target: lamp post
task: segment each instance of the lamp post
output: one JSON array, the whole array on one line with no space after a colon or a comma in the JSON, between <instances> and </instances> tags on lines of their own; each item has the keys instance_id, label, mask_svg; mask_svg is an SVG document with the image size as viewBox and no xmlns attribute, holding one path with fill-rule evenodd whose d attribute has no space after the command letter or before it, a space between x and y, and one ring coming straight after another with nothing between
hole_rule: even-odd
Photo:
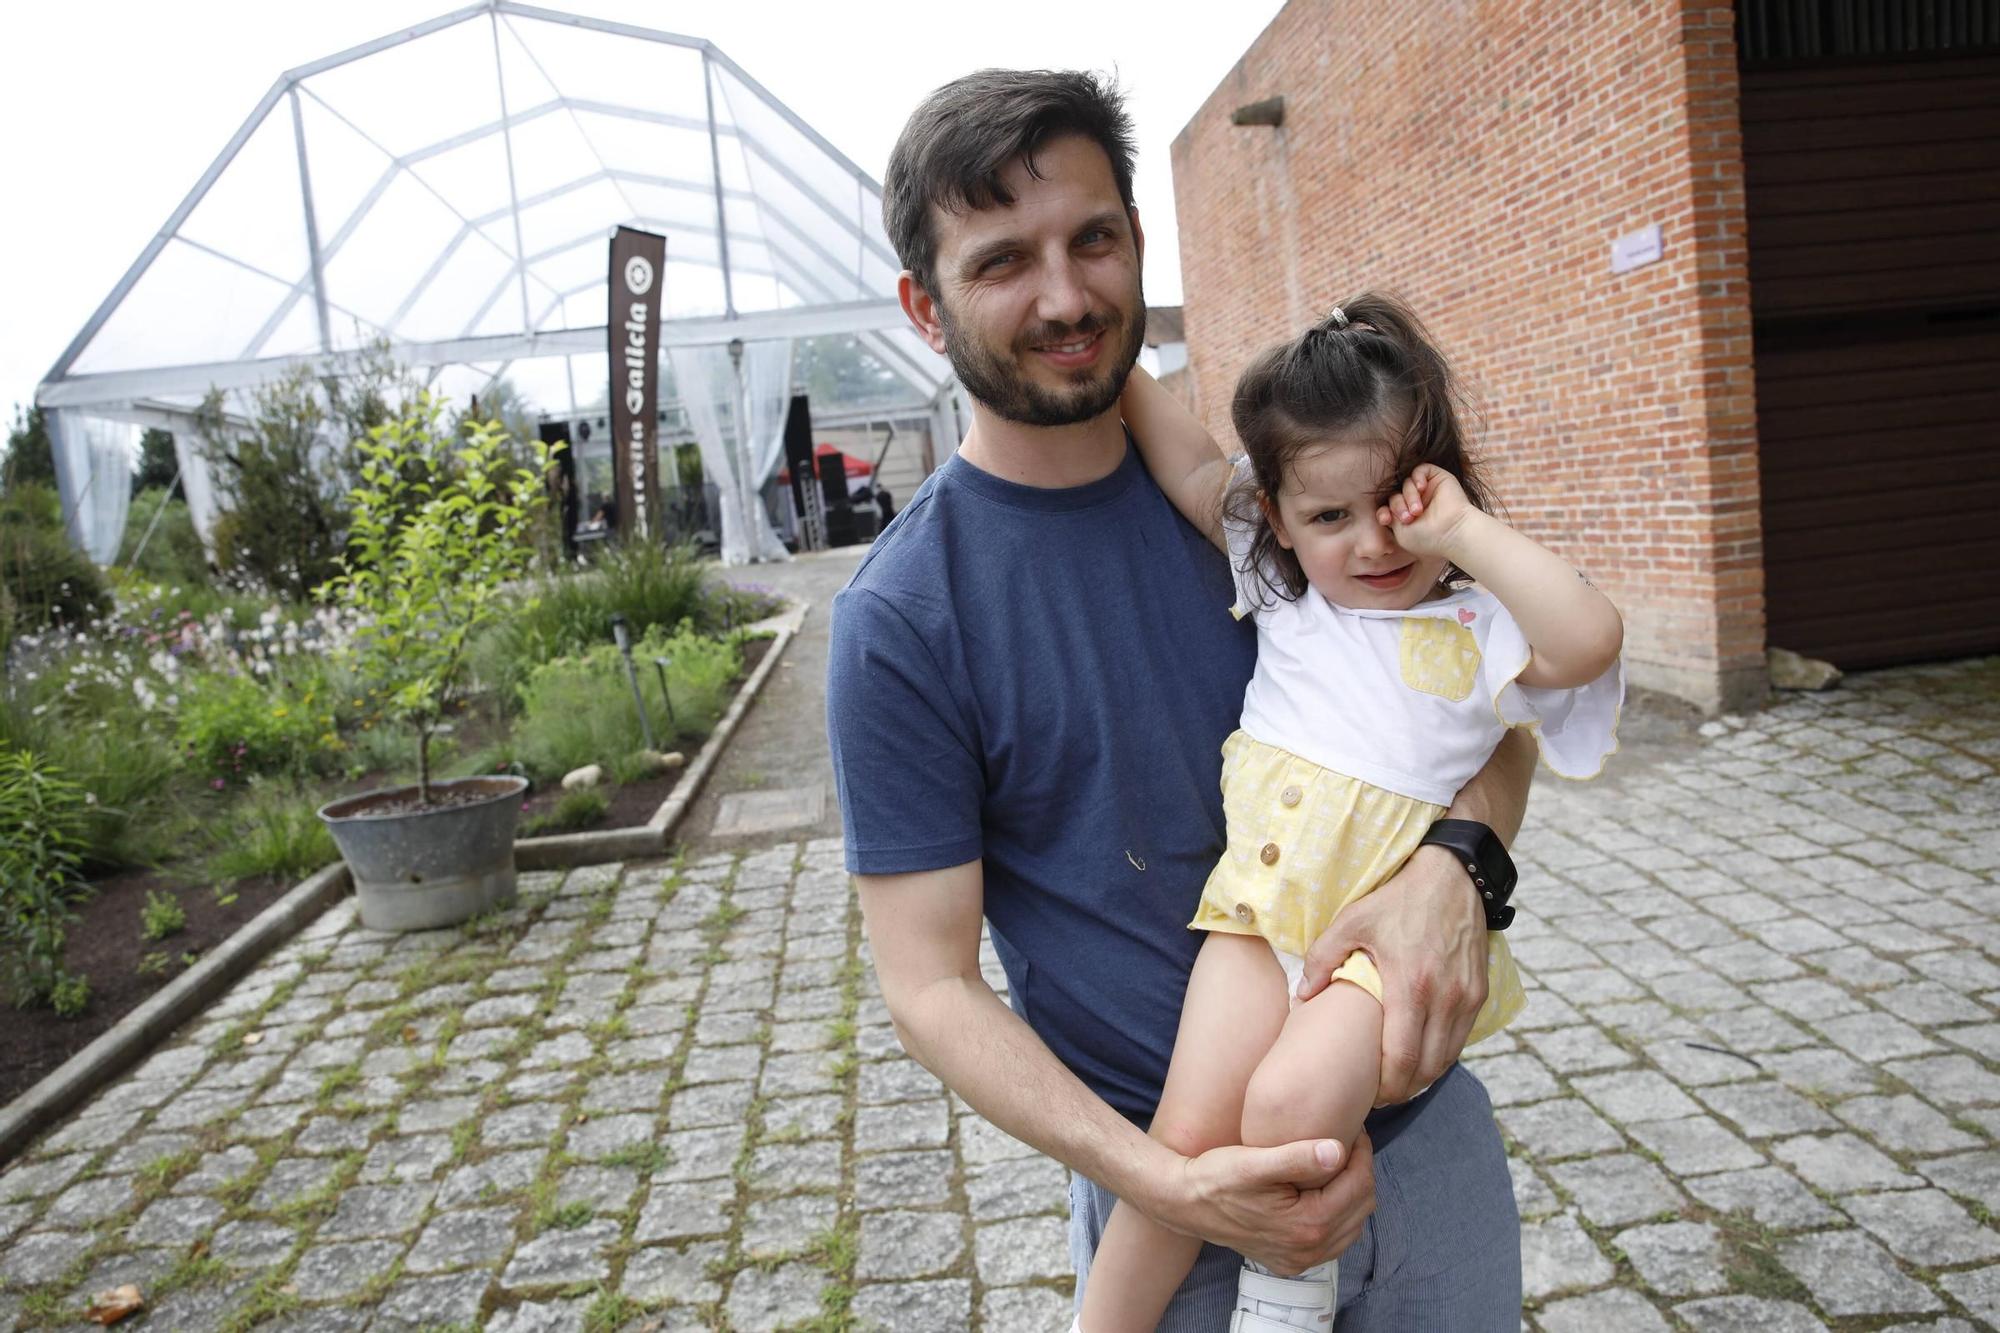
<instances>
[{"instance_id":1,"label":"lamp post","mask_svg":"<svg viewBox=\"0 0 2000 1333\"><path fill-rule=\"evenodd\" d=\"M623 613L615 613L609 618L615 643L622 656L628 680L636 705L646 749L652 750L656 748L641 690L631 649L631 638L627 621Z\"/></svg>"},{"instance_id":2,"label":"lamp post","mask_svg":"<svg viewBox=\"0 0 2000 1333\"><path fill-rule=\"evenodd\" d=\"M670 730L670 740L679 733L668 682L667 669L671 664L671 657L661 656L652 659L659 677Z\"/></svg>"}]
</instances>

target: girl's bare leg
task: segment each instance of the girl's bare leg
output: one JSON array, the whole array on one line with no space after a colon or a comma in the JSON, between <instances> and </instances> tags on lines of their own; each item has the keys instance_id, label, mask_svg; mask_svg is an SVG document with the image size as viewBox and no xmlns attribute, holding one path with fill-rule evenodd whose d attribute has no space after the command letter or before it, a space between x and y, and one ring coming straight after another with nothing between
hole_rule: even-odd
<instances>
[{"instance_id":1,"label":"girl's bare leg","mask_svg":"<svg viewBox=\"0 0 2000 1333\"><path fill-rule=\"evenodd\" d=\"M1285 1023L1288 1001L1283 973L1269 945L1261 937L1210 932L1191 974L1169 1072L1150 1133L1186 1157L1239 1141L1246 1084ZM1079 1322L1085 1333L1152 1333L1197 1256L1201 1241L1167 1228L1122 1201L1113 1209L1091 1266Z\"/></svg>"},{"instance_id":2,"label":"girl's bare leg","mask_svg":"<svg viewBox=\"0 0 2000 1333\"><path fill-rule=\"evenodd\" d=\"M1278 1038L1253 1073L1243 1101L1242 1143L1269 1147L1302 1138L1334 1138L1350 1153L1377 1092L1382 1021L1381 1006L1370 994L1350 982L1339 981L1289 1013ZM1236 1309L1259 1315L1272 1324L1322 1330L1331 1326L1337 1269L1330 1262L1307 1270L1298 1286L1261 1287L1255 1277L1269 1272L1247 1261Z\"/></svg>"},{"instance_id":3,"label":"girl's bare leg","mask_svg":"<svg viewBox=\"0 0 2000 1333\"><path fill-rule=\"evenodd\" d=\"M1332 1137L1349 1151L1376 1097L1379 1083L1382 1010L1378 1001L1356 984L1339 980L1290 1012L1277 1039L1254 1071L1244 1096L1241 1142L1254 1146L1274 1146L1305 1138Z\"/></svg>"}]
</instances>

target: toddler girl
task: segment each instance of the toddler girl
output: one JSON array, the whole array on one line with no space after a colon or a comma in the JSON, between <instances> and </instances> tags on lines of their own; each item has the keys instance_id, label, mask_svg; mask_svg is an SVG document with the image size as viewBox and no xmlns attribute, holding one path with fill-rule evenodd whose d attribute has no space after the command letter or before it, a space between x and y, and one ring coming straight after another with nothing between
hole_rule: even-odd
<instances>
[{"instance_id":1,"label":"toddler girl","mask_svg":"<svg viewBox=\"0 0 2000 1333\"><path fill-rule=\"evenodd\" d=\"M1620 618L1609 601L1561 559L1492 516L1464 444L1451 374L1414 317L1392 299L1370 293L1344 304L1294 342L1264 354L1238 382L1232 418L1246 455L1231 466L1197 421L1142 371L1132 374L1123 413L1155 479L1183 513L1227 552L1236 573L1236 615L1254 617L1260 650L1238 730L1225 744L1222 783L1229 838L1190 927L1208 932L1190 979L1173 1059L1151 1133L1189 1156L1229 1142L1266 1146L1330 1136L1350 1148L1377 1094L1382 1023L1380 976L1366 953L1351 953L1317 996L1297 998L1304 953L1341 910L1392 877L1511 726L1533 729L1546 762L1564 777L1593 777L1611 751L1623 692ZM1122 1203L1114 1210L1092 1264L1079 1322L1083 1333L1152 1331L1200 1247ZM1288 1282L1246 1266L1231 1333L1329 1327L1337 1284L1331 1262ZM1489 933L1488 995L1468 1039L1488 1037L1518 1014L1525 997L1502 935Z\"/></svg>"}]
</instances>

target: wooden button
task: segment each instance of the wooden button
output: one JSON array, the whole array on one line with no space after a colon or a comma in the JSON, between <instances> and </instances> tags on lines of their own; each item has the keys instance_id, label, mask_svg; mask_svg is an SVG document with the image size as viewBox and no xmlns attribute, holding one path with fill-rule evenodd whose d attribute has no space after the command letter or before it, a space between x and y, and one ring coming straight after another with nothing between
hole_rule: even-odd
<instances>
[{"instance_id":1,"label":"wooden button","mask_svg":"<svg viewBox=\"0 0 2000 1333\"><path fill-rule=\"evenodd\" d=\"M1281 804L1287 807L1293 807L1299 804L1302 797L1302 789L1295 784L1284 788L1280 795Z\"/></svg>"},{"instance_id":2,"label":"wooden button","mask_svg":"<svg viewBox=\"0 0 2000 1333\"><path fill-rule=\"evenodd\" d=\"M1254 924L1256 914L1253 908L1247 903L1239 902L1235 909L1235 916L1246 925Z\"/></svg>"},{"instance_id":3,"label":"wooden button","mask_svg":"<svg viewBox=\"0 0 2000 1333\"><path fill-rule=\"evenodd\" d=\"M1265 843L1260 852L1260 860L1267 866L1275 864L1279 858L1279 849L1276 843Z\"/></svg>"}]
</instances>

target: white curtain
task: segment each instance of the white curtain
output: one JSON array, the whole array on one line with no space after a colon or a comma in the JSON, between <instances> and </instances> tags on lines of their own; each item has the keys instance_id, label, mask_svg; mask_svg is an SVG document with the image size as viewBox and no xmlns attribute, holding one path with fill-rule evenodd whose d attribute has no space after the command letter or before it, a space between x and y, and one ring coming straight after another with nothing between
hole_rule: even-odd
<instances>
[{"instance_id":1,"label":"white curtain","mask_svg":"<svg viewBox=\"0 0 2000 1333\"><path fill-rule=\"evenodd\" d=\"M730 565L790 558L770 523L759 494L781 451L785 413L789 400L792 347L789 339L747 345L743 359L741 390L726 346L677 347L671 350L675 381L699 445L705 475L718 489L721 514L721 559Z\"/></svg>"},{"instance_id":2,"label":"white curtain","mask_svg":"<svg viewBox=\"0 0 2000 1333\"><path fill-rule=\"evenodd\" d=\"M74 409L58 409L48 414L58 486L70 540L100 565L111 563L117 557L129 507L133 461L137 455L139 428L129 424L83 414Z\"/></svg>"},{"instance_id":3,"label":"white curtain","mask_svg":"<svg viewBox=\"0 0 2000 1333\"><path fill-rule=\"evenodd\" d=\"M186 502L193 525L205 548L212 554L213 548L212 529L219 510L207 457L203 452L199 435L191 426L174 431L175 451L181 477L181 493Z\"/></svg>"},{"instance_id":4,"label":"white curtain","mask_svg":"<svg viewBox=\"0 0 2000 1333\"><path fill-rule=\"evenodd\" d=\"M763 539L761 560L788 560L790 555L773 529L762 496L763 486L777 470L784 450L784 432L791 399L791 374L794 358L793 340L781 339L748 345L743 366L749 421L748 439L752 483L750 505L754 512L755 527Z\"/></svg>"}]
</instances>

